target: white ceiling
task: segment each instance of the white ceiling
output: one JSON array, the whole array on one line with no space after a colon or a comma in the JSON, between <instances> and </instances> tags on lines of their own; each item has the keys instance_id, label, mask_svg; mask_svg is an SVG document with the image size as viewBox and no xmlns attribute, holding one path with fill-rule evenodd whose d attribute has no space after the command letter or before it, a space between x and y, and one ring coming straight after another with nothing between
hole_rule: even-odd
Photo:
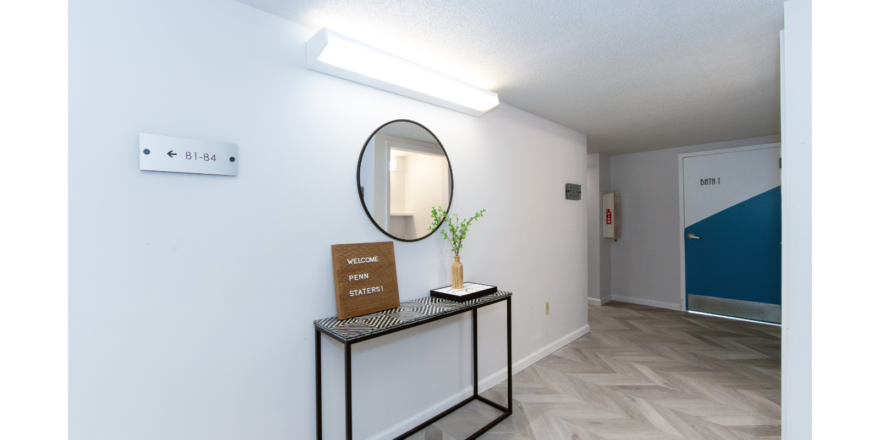
<instances>
[{"instance_id":1,"label":"white ceiling","mask_svg":"<svg viewBox=\"0 0 880 440\"><path fill-rule=\"evenodd\" d=\"M357 39L496 91L501 101L587 134L589 152L627 153L776 134L780 132L778 31L782 29L782 0L632 0L600 1L542 0L484 1L460 0L238 0L317 30L325 26Z\"/></svg>"}]
</instances>

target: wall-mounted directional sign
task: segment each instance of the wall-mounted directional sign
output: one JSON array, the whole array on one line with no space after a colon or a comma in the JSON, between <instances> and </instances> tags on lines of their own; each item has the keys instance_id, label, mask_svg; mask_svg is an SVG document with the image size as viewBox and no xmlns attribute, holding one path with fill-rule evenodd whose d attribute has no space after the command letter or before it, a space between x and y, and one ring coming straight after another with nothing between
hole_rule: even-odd
<instances>
[{"instance_id":1,"label":"wall-mounted directional sign","mask_svg":"<svg viewBox=\"0 0 880 440\"><path fill-rule=\"evenodd\" d=\"M185 173L236 176L238 172L238 165L240 161L238 155L238 148L236 144L141 133L139 144L139 162L140 170Z\"/></svg>"}]
</instances>

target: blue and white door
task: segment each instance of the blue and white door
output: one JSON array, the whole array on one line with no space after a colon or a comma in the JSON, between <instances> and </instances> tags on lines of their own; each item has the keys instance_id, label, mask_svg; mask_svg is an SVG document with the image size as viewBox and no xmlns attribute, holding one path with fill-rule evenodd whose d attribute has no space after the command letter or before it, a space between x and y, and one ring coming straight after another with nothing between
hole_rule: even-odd
<instances>
[{"instance_id":1,"label":"blue and white door","mask_svg":"<svg viewBox=\"0 0 880 440\"><path fill-rule=\"evenodd\" d=\"M686 303L689 310L777 323L781 322L781 198L780 149L777 145L764 148L713 153L683 157L682 161Z\"/></svg>"}]
</instances>

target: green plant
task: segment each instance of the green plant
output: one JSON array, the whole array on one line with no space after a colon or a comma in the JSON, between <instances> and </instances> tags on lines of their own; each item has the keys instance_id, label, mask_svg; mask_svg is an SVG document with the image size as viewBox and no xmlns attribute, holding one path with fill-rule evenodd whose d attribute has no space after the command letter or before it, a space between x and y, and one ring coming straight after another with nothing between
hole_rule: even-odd
<instances>
[{"instance_id":1,"label":"green plant","mask_svg":"<svg viewBox=\"0 0 880 440\"><path fill-rule=\"evenodd\" d=\"M485 208L478 212L472 217L459 220L458 214L452 214L448 215L440 206L432 207L431 215L433 219L433 223L428 229L432 231L438 227L446 220L449 233L448 235L446 229L439 230L445 239L452 244L452 250L457 257L461 248L463 247L462 242L466 237L472 222L476 221L479 218L484 216Z\"/></svg>"}]
</instances>

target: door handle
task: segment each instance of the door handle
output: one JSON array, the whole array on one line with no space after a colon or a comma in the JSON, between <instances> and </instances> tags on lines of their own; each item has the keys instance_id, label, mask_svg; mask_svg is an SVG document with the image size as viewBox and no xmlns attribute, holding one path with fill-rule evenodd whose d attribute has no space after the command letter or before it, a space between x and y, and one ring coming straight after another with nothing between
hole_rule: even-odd
<instances>
[{"instance_id":1,"label":"door handle","mask_svg":"<svg viewBox=\"0 0 880 440\"><path fill-rule=\"evenodd\" d=\"M701 238L702 237L697 236L693 233L688 233L687 235L687 239L692 240L700 240Z\"/></svg>"}]
</instances>

